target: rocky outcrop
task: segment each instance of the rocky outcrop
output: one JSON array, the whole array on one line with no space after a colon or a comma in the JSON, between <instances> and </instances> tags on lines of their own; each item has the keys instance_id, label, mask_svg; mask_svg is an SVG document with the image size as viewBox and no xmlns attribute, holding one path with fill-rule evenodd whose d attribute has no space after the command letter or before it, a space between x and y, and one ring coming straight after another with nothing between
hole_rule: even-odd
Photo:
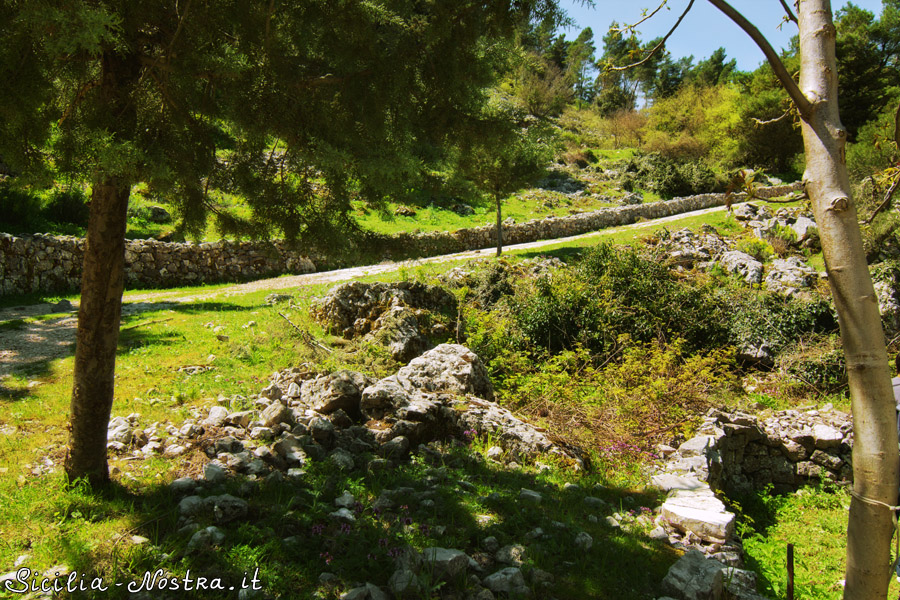
<instances>
[{"instance_id":1,"label":"rocky outcrop","mask_svg":"<svg viewBox=\"0 0 900 600\"><path fill-rule=\"evenodd\" d=\"M798 294L804 289L812 287L818 282L819 276L818 272L798 257L790 257L786 259L774 259L771 264L765 280L765 287L771 291L784 295L793 296Z\"/></svg>"},{"instance_id":2,"label":"rocky outcrop","mask_svg":"<svg viewBox=\"0 0 900 600\"><path fill-rule=\"evenodd\" d=\"M455 318L457 311L457 302L452 294L441 287L406 281L394 283L366 283L355 281L336 286L330 290L326 296L315 301L311 310L312 315L332 333L350 339L360 336L367 336L374 341L387 347L394 358L402 362L407 362L431 347L430 337L445 336L458 328Z\"/></svg>"}]
</instances>

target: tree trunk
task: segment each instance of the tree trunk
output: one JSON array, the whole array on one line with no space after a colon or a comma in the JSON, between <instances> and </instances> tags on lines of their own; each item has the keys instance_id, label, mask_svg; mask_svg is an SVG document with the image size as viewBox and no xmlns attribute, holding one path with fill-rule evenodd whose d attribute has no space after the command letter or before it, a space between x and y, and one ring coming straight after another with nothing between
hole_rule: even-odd
<instances>
[{"instance_id":1,"label":"tree trunk","mask_svg":"<svg viewBox=\"0 0 900 600\"><path fill-rule=\"evenodd\" d=\"M495 195L496 209L496 225L497 247L496 256L500 257L502 253L502 227L501 204L501 199L499 195Z\"/></svg>"},{"instance_id":2,"label":"tree trunk","mask_svg":"<svg viewBox=\"0 0 900 600\"><path fill-rule=\"evenodd\" d=\"M85 244L70 413L69 442L65 463L65 471L70 481L86 477L92 485L104 485L109 479L107 456L107 431L114 395L115 367L124 283L124 255L127 208L131 184L125 177L108 173L98 168L93 185L89 223ZM131 87L139 79L140 63L132 56L122 56L107 51L101 59L102 74L99 93L109 119L109 129L115 143L127 138L136 120L134 104L129 99Z\"/></svg>"},{"instance_id":3,"label":"tree trunk","mask_svg":"<svg viewBox=\"0 0 900 600\"><path fill-rule=\"evenodd\" d=\"M854 428L853 461L854 482L848 529L845 599L886 599L890 577L890 544L893 531L891 506L897 503L900 474L897 425L888 360L877 302L864 251L845 162L846 133L839 119L835 42L836 34L829 0L800 0L799 8L801 67L800 88L811 104L811 112L801 121L806 157L805 186L812 203L821 238L830 285L838 315L851 395Z\"/></svg>"},{"instance_id":4,"label":"tree trunk","mask_svg":"<svg viewBox=\"0 0 900 600\"><path fill-rule=\"evenodd\" d=\"M114 375L124 281L124 243L127 207L130 187L115 180L108 180L94 185L91 201L91 212L85 247L77 336L70 415L70 436L65 468L70 480L86 477L94 486L108 482L107 447L107 431L114 394Z\"/></svg>"}]
</instances>

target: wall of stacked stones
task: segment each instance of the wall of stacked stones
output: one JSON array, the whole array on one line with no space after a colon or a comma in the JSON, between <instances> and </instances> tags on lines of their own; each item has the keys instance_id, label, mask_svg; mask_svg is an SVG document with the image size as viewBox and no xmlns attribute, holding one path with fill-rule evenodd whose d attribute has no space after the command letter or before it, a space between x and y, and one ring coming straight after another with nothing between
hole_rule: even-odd
<instances>
[{"instance_id":1,"label":"wall of stacked stones","mask_svg":"<svg viewBox=\"0 0 900 600\"><path fill-rule=\"evenodd\" d=\"M630 224L642 219L655 219L726 204L726 193L710 193L650 203L607 208L563 217L550 217L521 223L505 224L502 229L503 243L507 245L580 235L605 228ZM431 232L415 234L407 233L388 236L372 236L369 243L387 257L427 256L494 247L496 243L496 228L493 224L480 227L463 229L452 232ZM802 184L798 182L793 184L760 188L755 195L760 198L771 198L802 190ZM732 195L732 203L745 201L746 194L740 193Z\"/></svg>"},{"instance_id":2,"label":"wall of stacked stones","mask_svg":"<svg viewBox=\"0 0 900 600\"><path fill-rule=\"evenodd\" d=\"M315 271L315 266L304 254L280 241L270 243L256 242L169 243L150 240L128 240L126 244L126 279L128 287L164 288L220 282L249 280L288 273L306 273ZM84 239L66 236L35 235L18 237L0 233L0 295L40 292L61 292L77 290L80 284Z\"/></svg>"},{"instance_id":3,"label":"wall of stacked stones","mask_svg":"<svg viewBox=\"0 0 900 600\"><path fill-rule=\"evenodd\" d=\"M672 472L697 472L711 487L729 492L745 493L771 485L776 493L792 492L803 485L823 480L846 484L852 482L852 421L850 416L826 406L821 409L791 410L780 411L765 419L742 413L729 413L713 410L706 416L697 436L686 441L667 458L666 470Z\"/></svg>"},{"instance_id":4,"label":"wall of stacked stones","mask_svg":"<svg viewBox=\"0 0 900 600\"><path fill-rule=\"evenodd\" d=\"M304 253L284 241L261 242L168 243L152 240L131 240L126 243L126 280L129 287L164 288L220 282L248 280L277 275L313 272L316 266ZM40 292L65 292L78 290L84 242L81 238L37 234L18 237L0 233L0 295ZM633 223L641 219L653 219L726 204L726 194L704 194L658 202L609 208L563 217L553 217L503 226L504 244L513 244L578 235L609 227ZM447 232L367 236L365 243L369 252L376 252L388 258L429 256L493 247L496 237L494 225ZM800 183L759 189L757 197L769 198L800 190ZM732 200L739 203L746 196L737 193ZM323 258L320 264L330 263L333 259Z\"/></svg>"}]
</instances>

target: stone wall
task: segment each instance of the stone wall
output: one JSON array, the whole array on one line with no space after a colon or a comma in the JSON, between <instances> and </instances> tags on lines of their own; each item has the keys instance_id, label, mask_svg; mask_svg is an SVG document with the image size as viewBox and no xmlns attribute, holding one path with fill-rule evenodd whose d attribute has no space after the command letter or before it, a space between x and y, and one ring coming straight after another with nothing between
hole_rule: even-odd
<instances>
[{"instance_id":1,"label":"stone wall","mask_svg":"<svg viewBox=\"0 0 900 600\"><path fill-rule=\"evenodd\" d=\"M655 219L726 204L726 193L710 193L656 202L599 209L594 211L562 217L551 217L520 223L503 224L502 232L504 245L510 245L579 235L610 227L625 225L644 219ZM496 247L496 228L494 224L480 227L463 229L452 232L403 233L392 235L371 235L366 242L386 258L400 258L429 256ZM802 183L796 183L757 189L756 196L760 198L771 198L802 190ZM732 196L732 203L744 202L747 194L739 193Z\"/></svg>"},{"instance_id":2,"label":"stone wall","mask_svg":"<svg viewBox=\"0 0 900 600\"><path fill-rule=\"evenodd\" d=\"M771 484L776 493L790 492L807 483L825 479L841 484L851 483L852 477L851 458L852 436L852 421L848 415L827 407L818 409L780 411L765 419L746 414L712 411L706 416L697 436L681 444L677 450L670 449L665 471L675 474L694 473L713 488L730 492L745 493Z\"/></svg>"},{"instance_id":3,"label":"stone wall","mask_svg":"<svg viewBox=\"0 0 900 600\"><path fill-rule=\"evenodd\" d=\"M126 244L126 281L128 287L144 287L161 288L229 281L249 280L289 273L306 273L315 271L315 265L300 252L279 241L270 243L258 242L169 243L150 240L128 240ZM0 233L0 295L5 295L35 292L60 292L79 289L84 245L84 239L66 236L37 235L18 237Z\"/></svg>"},{"instance_id":4,"label":"stone wall","mask_svg":"<svg viewBox=\"0 0 900 600\"><path fill-rule=\"evenodd\" d=\"M165 288L228 281L250 280L270 276L311 272L317 269L307 255L283 241L261 242L168 243L150 240L129 240L126 245L126 281L128 287ZM38 234L18 237L0 233L0 295L22 294L36 292L69 292L79 288L84 240L79 238ZM654 219L725 204L725 194L704 194L658 202L609 208L563 217L555 217L503 225L504 244L513 244L578 235L609 227L628 224L643 219ZM368 256L376 254L386 258L410 258L436 255L493 247L496 237L494 225L447 232L407 233L392 235L368 234L362 242ZM801 189L800 183L759 189L757 195L762 198L775 197ZM315 257L317 265L330 265L338 262L335 257ZM732 202L743 202L744 194L735 194Z\"/></svg>"}]
</instances>

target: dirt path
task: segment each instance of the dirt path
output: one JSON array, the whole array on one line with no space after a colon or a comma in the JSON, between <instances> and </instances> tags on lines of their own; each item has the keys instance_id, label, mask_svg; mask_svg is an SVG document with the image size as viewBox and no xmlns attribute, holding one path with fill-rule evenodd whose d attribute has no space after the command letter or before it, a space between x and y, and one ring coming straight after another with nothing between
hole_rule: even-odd
<instances>
[{"instance_id":1,"label":"dirt path","mask_svg":"<svg viewBox=\"0 0 900 600\"><path fill-rule=\"evenodd\" d=\"M15 371L24 369L29 375L39 375L47 369L51 361L71 354L75 338L76 319L74 314L17 324L12 322L55 312L52 304L40 304L0 309L0 381ZM363 276L392 272L411 265L447 262L492 256L494 250L490 248L399 262L393 262L292 276L285 276L226 286L209 291L146 291L127 293L123 299L123 314L139 312L146 307L146 303L153 303L152 309L159 310L159 303L187 303L246 294L262 290L281 290L326 283L337 283ZM601 236L627 230L647 228L663 223L724 210L726 207L715 207L564 238L559 238L506 246L505 251L533 249ZM73 305L73 310L77 310L77 300Z\"/></svg>"}]
</instances>

